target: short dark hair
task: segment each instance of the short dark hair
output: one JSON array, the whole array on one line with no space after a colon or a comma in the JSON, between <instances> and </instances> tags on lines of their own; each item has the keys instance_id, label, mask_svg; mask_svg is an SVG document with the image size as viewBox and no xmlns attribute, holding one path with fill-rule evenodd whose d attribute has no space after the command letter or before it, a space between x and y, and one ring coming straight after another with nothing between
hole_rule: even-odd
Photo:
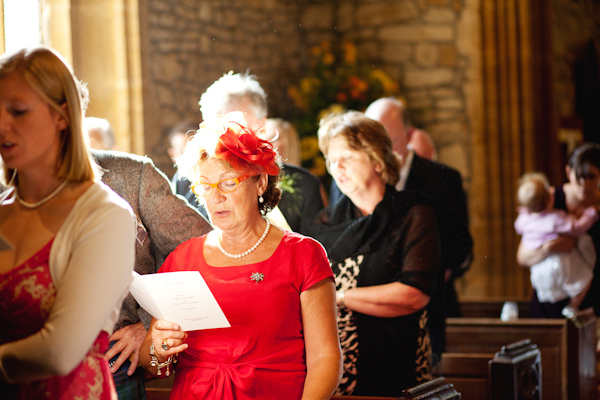
<instances>
[{"instance_id":1,"label":"short dark hair","mask_svg":"<svg viewBox=\"0 0 600 400\"><path fill-rule=\"evenodd\" d=\"M567 164L571 170L575 172L576 177L579 179L583 178L584 180L589 175L591 166L593 166L600 170L600 145L595 143L585 143L574 150Z\"/></svg>"}]
</instances>

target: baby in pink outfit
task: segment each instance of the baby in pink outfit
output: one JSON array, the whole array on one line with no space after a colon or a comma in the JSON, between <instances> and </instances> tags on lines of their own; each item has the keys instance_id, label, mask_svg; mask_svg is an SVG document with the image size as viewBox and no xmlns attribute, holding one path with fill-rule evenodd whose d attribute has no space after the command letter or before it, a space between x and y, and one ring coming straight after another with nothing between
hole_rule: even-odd
<instances>
[{"instance_id":1,"label":"baby in pink outfit","mask_svg":"<svg viewBox=\"0 0 600 400\"><path fill-rule=\"evenodd\" d=\"M554 203L553 192L544 173L527 173L519 180L518 199L520 204L518 216L514 224L517 233L522 235L521 241L523 245L531 249L538 249L544 242L555 239L560 235L566 235L578 238L577 245L571 252L552 254L540 262L530 267L532 287L536 290L539 301L553 303L570 298L568 306L563 309L562 314L567 317L572 317L589 289L593 275L593 268L597 257L592 240L586 233L598 218L597 210L593 207L587 207L579 218L562 210L553 209Z\"/></svg>"}]
</instances>

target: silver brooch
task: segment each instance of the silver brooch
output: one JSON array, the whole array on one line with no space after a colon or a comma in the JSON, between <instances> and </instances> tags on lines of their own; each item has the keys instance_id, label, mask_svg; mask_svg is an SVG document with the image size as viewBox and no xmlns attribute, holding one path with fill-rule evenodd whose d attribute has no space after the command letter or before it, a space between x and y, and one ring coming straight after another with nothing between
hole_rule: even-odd
<instances>
[{"instance_id":1,"label":"silver brooch","mask_svg":"<svg viewBox=\"0 0 600 400\"><path fill-rule=\"evenodd\" d=\"M258 272L254 272L253 274L252 272L250 279L255 282L257 283L263 280L264 280L264 274Z\"/></svg>"}]
</instances>

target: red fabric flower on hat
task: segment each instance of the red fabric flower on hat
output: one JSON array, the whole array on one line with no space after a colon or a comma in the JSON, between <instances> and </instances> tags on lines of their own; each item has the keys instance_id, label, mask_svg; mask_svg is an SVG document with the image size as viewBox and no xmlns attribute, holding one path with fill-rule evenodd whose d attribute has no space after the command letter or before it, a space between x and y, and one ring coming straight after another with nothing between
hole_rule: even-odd
<instances>
[{"instance_id":1,"label":"red fabric flower on hat","mask_svg":"<svg viewBox=\"0 0 600 400\"><path fill-rule=\"evenodd\" d=\"M280 172L277 163L277 155L271 143L260 138L250 129L235 121L230 120L224 123L224 132L220 137L215 150L215 156L228 162L236 171L248 174L257 175L265 172L269 175L276 175Z\"/></svg>"}]
</instances>

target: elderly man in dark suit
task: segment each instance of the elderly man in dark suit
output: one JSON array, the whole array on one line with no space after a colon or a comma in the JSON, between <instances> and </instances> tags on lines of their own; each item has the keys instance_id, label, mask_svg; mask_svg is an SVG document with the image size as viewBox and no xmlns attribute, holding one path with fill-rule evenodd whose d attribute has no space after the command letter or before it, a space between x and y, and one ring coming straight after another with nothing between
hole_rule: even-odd
<instances>
[{"instance_id":1,"label":"elderly man in dark suit","mask_svg":"<svg viewBox=\"0 0 600 400\"><path fill-rule=\"evenodd\" d=\"M401 178L396 186L397 190L421 191L433 200L439 227L442 252L440 275L437 288L433 294L428 306L429 324L433 353L433 364L440 360L445 344L445 317L450 316L460 316L460 310L454 286L453 280L463 274L470 265L472 257L472 238L468 229L468 214L465 194L459 172L446 165L421 158L408 148L410 137L410 120L402 102L391 98L382 98L372 103L365 112L367 116L382 123L392 139L394 150L402 157Z\"/></svg>"},{"instance_id":2,"label":"elderly man in dark suit","mask_svg":"<svg viewBox=\"0 0 600 400\"><path fill-rule=\"evenodd\" d=\"M461 316L453 281L467 270L471 263L473 242L468 229L468 214L465 193L462 184L462 179L458 171L446 165L419 157L409 146L412 131L409 118L402 102L392 98L381 98L372 103L365 112L366 116L382 123L392 140L393 149L402 157L399 182L396 186L396 190L408 190L422 192L433 200L436 211L442 249L441 273L437 280L437 287L431 298L428 307L430 333L433 352L433 365L439 360L445 345L445 318L449 316ZM331 186L330 203L334 203L342 196L337 187Z\"/></svg>"},{"instance_id":3,"label":"elderly man in dark suit","mask_svg":"<svg viewBox=\"0 0 600 400\"><path fill-rule=\"evenodd\" d=\"M131 205L137 220L137 234L135 271L141 274L147 274L156 272L170 252L181 243L191 238L203 235L212 229L209 223L181 197L174 194L166 176L156 168L150 158L114 151L92 151L93 156L103 172L102 180ZM152 317L139 306L130 293L123 303L118 322L110 339L112 346L104 356L109 359L120 399L145 399L144 381L142 368L138 369L138 351Z\"/></svg>"}]
</instances>

